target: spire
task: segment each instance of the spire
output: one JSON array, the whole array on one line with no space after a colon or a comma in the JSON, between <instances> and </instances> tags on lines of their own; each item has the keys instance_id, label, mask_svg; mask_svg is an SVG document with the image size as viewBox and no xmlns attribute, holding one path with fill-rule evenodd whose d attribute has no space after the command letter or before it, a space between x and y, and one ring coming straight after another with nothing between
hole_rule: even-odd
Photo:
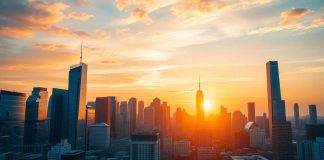
<instances>
[{"instance_id":1,"label":"spire","mask_svg":"<svg viewBox=\"0 0 324 160\"><path fill-rule=\"evenodd\" d=\"M199 91L200 89L200 85L201 87L200 80L200 74L199 77Z\"/></svg>"},{"instance_id":2,"label":"spire","mask_svg":"<svg viewBox=\"0 0 324 160\"><path fill-rule=\"evenodd\" d=\"M83 43L83 39L81 42L81 52L80 61L80 65L82 62L82 53Z\"/></svg>"}]
</instances>

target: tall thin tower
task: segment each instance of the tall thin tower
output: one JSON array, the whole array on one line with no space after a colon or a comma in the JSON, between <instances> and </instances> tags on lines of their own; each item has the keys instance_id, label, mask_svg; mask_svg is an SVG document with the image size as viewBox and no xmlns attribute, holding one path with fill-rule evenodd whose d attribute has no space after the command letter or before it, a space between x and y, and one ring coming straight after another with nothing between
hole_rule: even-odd
<instances>
[{"instance_id":1,"label":"tall thin tower","mask_svg":"<svg viewBox=\"0 0 324 160\"><path fill-rule=\"evenodd\" d=\"M196 95L196 114L197 122L198 124L203 122L204 120L204 111L203 107L204 103L204 98L203 93L201 89L200 77L199 76L199 80L198 89Z\"/></svg>"}]
</instances>

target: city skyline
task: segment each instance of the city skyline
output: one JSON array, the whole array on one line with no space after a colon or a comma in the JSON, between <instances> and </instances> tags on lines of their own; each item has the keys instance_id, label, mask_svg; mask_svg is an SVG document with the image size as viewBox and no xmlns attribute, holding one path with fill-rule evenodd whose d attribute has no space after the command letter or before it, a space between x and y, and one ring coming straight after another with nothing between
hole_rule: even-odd
<instances>
[{"instance_id":1,"label":"city skyline","mask_svg":"<svg viewBox=\"0 0 324 160\"><path fill-rule=\"evenodd\" d=\"M319 116L324 115L322 95L324 91L320 89L324 80L323 71L323 50L321 45L323 32L323 6L319 0L309 3L302 1L297 2L272 0L262 1L234 1L228 2L208 1L204 4L200 1L185 2L181 1L140 1L132 3L117 3L126 1L110 1L106 2L94 1L69 1L55 2L50 0L43 3L13 0L6 3L1 2L2 11L0 15L6 19L0 26L0 63L0 88L6 90L12 90L29 94L34 86L41 86L49 89L51 95L51 88L68 88L66 72L71 64L79 63L80 43L84 39L84 62L89 65L89 72L87 100L94 101L96 97L114 95L123 100L127 100L136 94L136 98L141 99L148 102L156 96L169 102L172 112L178 107L183 107L191 114L195 114L195 103L193 97L195 96L197 79L201 76L205 100L211 102L212 108L205 115L218 113L222 104L232 112L238 109L247 114L246 102L255 102L256 115L260 115L267 110L267 96L264 63L270 60L278 60L280 64L282 95L285 99L287 115L293 116L293 103L299 103L300 116L305 116L308 112L308 104L315 104L319 106L317 111ZM20 10L15 13L10 11L20 7L25 9L26 13ZM201 6L207 10L196 7ZM38 12L43 14L36 16ZM253 19L261 19L257 22Z\"/></svg>"}]
</instances>

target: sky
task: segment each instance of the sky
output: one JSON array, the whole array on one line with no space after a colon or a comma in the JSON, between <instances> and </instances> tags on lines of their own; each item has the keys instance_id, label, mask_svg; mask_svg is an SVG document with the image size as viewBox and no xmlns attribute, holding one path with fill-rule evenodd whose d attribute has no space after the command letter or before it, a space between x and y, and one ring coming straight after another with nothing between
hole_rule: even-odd
<instances>
[{"instance_id":1,"label":"sky","mask_svg":"<svg viewBox=\"0 0 324 160\"><path fill-rule=\"evenodd\" d=\"M195 96L200 75L202 89L206 100L212 104L212 108L206 114L217 114L222 104L231 111L238 110L247 113L247 102L255 102L257 116L267 111L266 61L277 60L279 64L282 97L286 102L287 115L293 115L293 104L299 102L302 117L308 114L308 104L317 104L319 116L324 114L324 1L320 0L159 0L46 0L39 1L29 0L0 0L0 89L22 92L30 94L34 86L48 87L50 95L52 88L67 88L68 72L71 65L79 63L81 41L83 40L83 62L88 64L88 88L87 101L94 101L95 97L110 96L117 96L118 100L128 100L131 96L144 100L146 106L156 97L169 103L173 111L178 107L183 107L191 114L195 114Z\"/></svg>"}]
</instances>

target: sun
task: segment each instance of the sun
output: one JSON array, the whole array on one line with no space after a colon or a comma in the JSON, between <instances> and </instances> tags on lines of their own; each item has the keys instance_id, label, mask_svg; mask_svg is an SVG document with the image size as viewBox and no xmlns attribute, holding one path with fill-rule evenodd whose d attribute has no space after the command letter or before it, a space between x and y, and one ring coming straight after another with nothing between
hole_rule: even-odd
<instances>
[{"instance_id":1,"label":"sun","mask_svg":"<svg viewBox=\"0 0 324 160\"><path fill-rule=\"evenodd\" d=\"M211 102L207 101L205 101L204 104L204 110L206 110L206 111L211 109L212 107Z\"/></svg>"}]
</instances>

